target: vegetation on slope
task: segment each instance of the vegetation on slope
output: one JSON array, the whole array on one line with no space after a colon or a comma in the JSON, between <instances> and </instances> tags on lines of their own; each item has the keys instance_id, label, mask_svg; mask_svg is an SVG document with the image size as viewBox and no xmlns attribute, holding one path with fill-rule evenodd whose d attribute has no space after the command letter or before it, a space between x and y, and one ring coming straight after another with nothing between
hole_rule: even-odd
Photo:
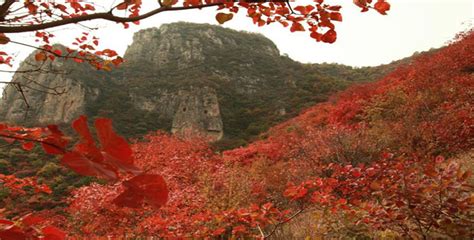
<instances>
[{"instance_id":1,"label":"vegetation on slope","mask_svg":"<svg viewBox=\"0 0 474 240\"><path fill-rule=\"evenodd\" d=\"M264 140L257 141L248 146L216 154L202 141L185 141L160 133L150 135L134 145L140 167L165 176L170 188L170 202L160 210L145 208L139 211L115 207L108 202L110 198L121 191L113 186L94 186L79 188L68 211L76 219L87 220L83 222L72 221L64 226L75 234L86 236L96 235L182 237L199 237L212 236L223 238L251 236L301 239L305 237L324 238L419 238L469 239L473 237L474 215L472 164L474 127L472 65L474 61L474 34L461 36L459 41L429 56L419 56L411 64L400 67L379 81L350 88L328 102L316 105L295 118L271 129Z\"/></svg>"}]
</instances>

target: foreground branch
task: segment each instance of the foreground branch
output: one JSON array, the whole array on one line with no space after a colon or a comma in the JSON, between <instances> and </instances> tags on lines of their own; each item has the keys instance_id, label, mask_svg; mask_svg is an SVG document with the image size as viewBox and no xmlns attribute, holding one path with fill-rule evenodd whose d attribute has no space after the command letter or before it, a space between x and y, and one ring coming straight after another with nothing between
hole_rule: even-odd
<instances>
[{"instance_id":1,"label":"foreground branch","mask_svg":"<svg viewBox=\"0 0 474 240\"><path fill-rule=\"evenodd\" d=\"M177 11L195 9L199 9L216 6L222 5L224 3L211 3L197 6L177 7L168 7L164 6L160 7L142 15L137 16L133 17L120 17L116 16L111 12L96 13L88 15L83 15L75 17L62 19L60 20L44 23L28 25L18 26L0 26L0 33L15 33L28 32L40 30L76 23L93 20L100 19L111 21L119 23L133 22L148 18L162 12L171 11Z\"/></svg>"}]
</instances>

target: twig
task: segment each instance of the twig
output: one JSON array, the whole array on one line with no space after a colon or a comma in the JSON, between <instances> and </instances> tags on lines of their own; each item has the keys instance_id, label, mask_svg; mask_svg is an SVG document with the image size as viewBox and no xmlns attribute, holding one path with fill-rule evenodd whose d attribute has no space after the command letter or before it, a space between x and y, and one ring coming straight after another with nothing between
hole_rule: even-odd
<instances>
[{"instance_id":1,"label":"twig","mask_svg":"<svg viewBox=\"0 0 474 240\"><path fill-rule=\"evenodd\" d=\"M36 139L24 138L19 137L10 135L8 135L0 133L0 137L5 138L17 140L23 141L34 142L44 144L54 148L62 152L62 153L66 153L66 149L63 148L56 145L52 143Z\"/></svg>"},{"instance_id":2,"label":"twig","mask_svg":"<svg viewBox=\"0 0 474 240\"><path fill-rule=\"evenodd\" d=\"M265 235L263 231L258 224L257 227L262 237L263 240L265 237Z\"/></svg>"},{"instance_id":3,"label":"twig","mask_svg":"<svg viewBox=\"0 0 474 240\"><path fill-rule=\"evenodd\" d=\"M279 227L284 224L290 221L296 217L304 211L304 208L303 208L299 210L291 216L283 221L278 223L273 227L272 231L266 235L264 235L263 239L267 239L272 235L275 233L278 228Z\"/></svg>"}]
</instances>

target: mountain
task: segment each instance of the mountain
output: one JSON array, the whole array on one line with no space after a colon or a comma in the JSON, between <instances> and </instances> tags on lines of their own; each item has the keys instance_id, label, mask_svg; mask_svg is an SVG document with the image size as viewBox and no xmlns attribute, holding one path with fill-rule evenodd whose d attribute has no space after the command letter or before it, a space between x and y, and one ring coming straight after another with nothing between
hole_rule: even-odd
<instances>
[{"instance_id":1,"label":"mountain","mask_svg":"<svg viewBox=\"0 0 474 240\"><path fill-rule=\"evenodd\" d=\"M183 136L204 135L224 148L242 145L273 125L296 115L300 110L325 100L332 93L355 83L371 81L388 72L394 65L371 68L356 68L335 64L302 64L280 54L274 43L260 34L242 32L206 24L196 24L180 22L140 31L136 33L124 56L125 64L110 72L96 71L87 65L63 60L48 61L41 65L46 71L31 71L39 67L32 54L23 62L11 81L18 85L11 85L4 90L4 99L0 103L0 120L25 125L55 123L64 125L83 113L91 117L102 116L112 118L118 131L129 137L137 137L154 130L161 129ZM23 94L17 90L17 86L22 86Z\"/></svg>"}]
</instances>

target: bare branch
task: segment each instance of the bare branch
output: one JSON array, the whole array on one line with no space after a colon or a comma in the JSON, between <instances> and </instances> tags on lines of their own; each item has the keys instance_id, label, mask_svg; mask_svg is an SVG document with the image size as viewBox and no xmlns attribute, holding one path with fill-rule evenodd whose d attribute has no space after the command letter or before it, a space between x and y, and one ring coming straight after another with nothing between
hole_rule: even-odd
<instances>
[{"instance_id":1,"label":"bare branch","mask_svg":"<svg viewBox=\"0 0 474 240\"><path fill-rule=\"evenodd\" d=\"M283 221L280 222L275 225L274 226L272 230L266 235L264 235L263 239L267 239L276 232L277 229L282 225L290 221L296 217L304 211L304 207L296 212L288 218Z\"/></svg>"}]
</instances>

